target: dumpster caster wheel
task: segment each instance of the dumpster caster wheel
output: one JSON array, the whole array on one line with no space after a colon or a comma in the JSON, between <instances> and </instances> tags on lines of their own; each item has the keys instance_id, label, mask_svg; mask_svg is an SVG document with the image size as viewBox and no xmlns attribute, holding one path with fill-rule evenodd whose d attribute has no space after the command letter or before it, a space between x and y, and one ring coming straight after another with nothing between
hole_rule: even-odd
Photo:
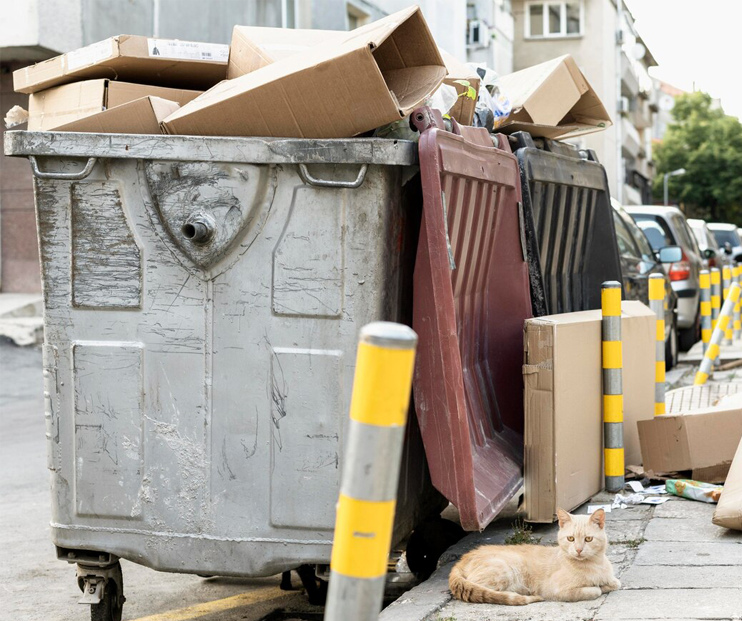
<instances>
[{"instance_id":1,"label":"dumpster caster wheel","mask_svg":"<svg viewBox=\"0 0 742 621\"><path fill-rule=\"evenodd\" d=\"M291 570L288 571L282 572L280 587L279 586L280 590L289 591L293 590L293 587L291 579Z\"/></svg>"},{"instance_id":2,"label":"dumpster caster wheel","mask_svg":"<svg viewBox=\"0 0 742 621\"><path fill-rule=\"evenodd\" d=\"M83 593L80 603L90 605L90 611L91 621L121 621L123 605L125 601L123 593L123 577L119 561L105 567L77 564L77 573L78 585Z\"/></svg>"},{"instance_id":3,"label":"dumpster caster wheel","mask_svg":"<svg viewBox=\"0 0 742 621\"><path fill-rule=\"evenodd\" d=\"M426 521L419 525L410 535L406 549L406 560L411 571L419 580L426 580L435 571L439 559L446 550L464 537L465 532L457 523L441 518L435 518Z\"/></svg>"},{"instance_id":4,"label":"dumpster caster wheel","mask_svg":"<svg viewBox=\"0 0 742 621\"><path fill-rule=\"evenodd\" d=\"M315 567L312 565L300 565L296 570L306 591L309 603L313 605L324 605L326 600L328 583L316 576Z\"/></svg>"},{"instance_id":5,"label":"dumpster caster wheel","mask_svg":"<svg viewBox=\"0 0 742 621\"><path fill-rule=\"evenodd\" d=\"M91 615L91 621L121 621L124 597L119 595L117 584L111 580L106 587L105 593L101 602L90 607Z\"/></svg>"}]
</instances>

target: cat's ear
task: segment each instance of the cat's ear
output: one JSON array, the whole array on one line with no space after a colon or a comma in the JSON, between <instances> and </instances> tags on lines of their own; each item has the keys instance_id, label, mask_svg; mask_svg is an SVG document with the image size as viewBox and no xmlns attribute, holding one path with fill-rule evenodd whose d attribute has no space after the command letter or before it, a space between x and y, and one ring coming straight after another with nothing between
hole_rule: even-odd
<instances>
[{"instance_id":1,"label":"cat's ear","mask_svg":"<svg viewBox=\"0 0 742 621\"><path fill-rule=\"evenodd\" d=\"M600 508L591 514L590 519L591 522L599 526L599 528L603 529L605 525L605 513L604 509Z\"/></svg>"},{"instance_id":2,"label":"cat's ear","mask_svg":"<svg viewBox=\"0 0 742 621\"><path fill-rule=\"evenodd\" d=\"M569 513L558 507L557 511L557 515L559 523L559 528L564 527L565 524L571 521L571 517Z\"/></svg>"}]
</instances>

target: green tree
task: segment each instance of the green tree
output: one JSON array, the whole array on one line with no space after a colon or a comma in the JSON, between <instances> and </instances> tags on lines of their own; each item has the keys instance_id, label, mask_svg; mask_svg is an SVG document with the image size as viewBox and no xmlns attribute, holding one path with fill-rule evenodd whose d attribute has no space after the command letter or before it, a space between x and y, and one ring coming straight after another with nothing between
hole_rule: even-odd
<instances>
[{"instance_id":1,"label":"green tree","mask_svg":"<svg viewBox=\"0 0 742 621\"><path fill-rule=\"evenodd\" d=\"M684 167L687 174L670 178L669 183L670 202L683 204L688 216L742 224L742 125L737 118L725 115L721 109L712 107L712 98L706 93L697 92L677 97L673 111L674 122L668 128L662 142L654 148L654 157L657 167L653 190L655 198L661 199L663 194L663 174Z\"/></svg>"}]
</instances>

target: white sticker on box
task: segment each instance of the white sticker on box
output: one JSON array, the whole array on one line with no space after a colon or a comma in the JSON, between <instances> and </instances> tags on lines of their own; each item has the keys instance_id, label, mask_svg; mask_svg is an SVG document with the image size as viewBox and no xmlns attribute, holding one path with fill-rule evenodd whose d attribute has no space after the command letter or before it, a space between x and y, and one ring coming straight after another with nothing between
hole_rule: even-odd
<instances>
[{"instance_id":1,"label":"white sticker on box","mask_svg":"<svg viewBox=\"0 0 742 621\"><path fill-rule=\"evenodd\" d=\"M227 62L229 51L229 46L225 44L220 44L163 39L158 39L148 38L148 52L150 57L160 57L170 59L193 60Z\"/></svg>"},{"instance_id":2,"label":"white sticker on box","mask_svg":"<svg viewBox=\"0 0 742 621\"><path fill-rule=\"evenodd\" d=\"M106 59L113 55L113 45L111 38L84 47L68 53L65 55L67 71L75 70L81 67L88 66Z\"/></svg>"}]
</instances>

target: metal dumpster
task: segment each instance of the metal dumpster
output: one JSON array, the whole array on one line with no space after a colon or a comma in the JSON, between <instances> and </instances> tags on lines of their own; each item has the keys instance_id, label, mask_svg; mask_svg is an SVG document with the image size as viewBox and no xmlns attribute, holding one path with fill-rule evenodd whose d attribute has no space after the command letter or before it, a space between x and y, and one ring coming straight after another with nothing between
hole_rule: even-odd
<instances>
[{"instance_id":1,"label":"metal dumpster","mask_svg":"<svg viewBox=\"0 0 742 621\"><path fill-rule=\"evenodd\" d=\"M372 139L314 140L7 132L6 154L28 157L33 167L45 306L44 375L48 454L52 480L52 537L61 558L104 569L120 557L161 570L216 575L265 576L308 563L329 563L340 475L344 460L344 437L359 327L373 320L411 321L412 260L420 206L406 204L403 183L416 171L417 149L414 143ZM432 512L440 511L442 498L431 485L419 431L412 416L408 431L399 490L394 541L398 541Z\"/></svg>"},{"instance_id":2,"label":"metal dumpster","mask_svg":"<svg viewBox=\"0 0 742 621\"><path fill-rule=\"evenodd\" d=\"M516 132L510 137L519 163L526 225L526 242L528 254L533 314L539 316L600 308L600 284L607 280L623 281L610 201L610 194L605 170L593 152L581 150L574 146L548 139L536 138L525 132Z\"/></svg>"},{"instance_id":3,"label":"metal dumpster","mask_svg":"<svg viewBox=\"0 0 742 621\"><path fill-rule=\"evenodd\" d=\"M522 370L524 321L531 316L531 310L518 165L504 136L490 136L484 128L459 127L454 121L448 132L438 112L425 108L414 112L412 118L421 133L419 148L424 209L415 267L413 325L419 336L418 356L413 387L416 407L434 485L458 508L463 529L480 531L491 521L522 484L524 412Z\"/></svg>"}]
</instances>

